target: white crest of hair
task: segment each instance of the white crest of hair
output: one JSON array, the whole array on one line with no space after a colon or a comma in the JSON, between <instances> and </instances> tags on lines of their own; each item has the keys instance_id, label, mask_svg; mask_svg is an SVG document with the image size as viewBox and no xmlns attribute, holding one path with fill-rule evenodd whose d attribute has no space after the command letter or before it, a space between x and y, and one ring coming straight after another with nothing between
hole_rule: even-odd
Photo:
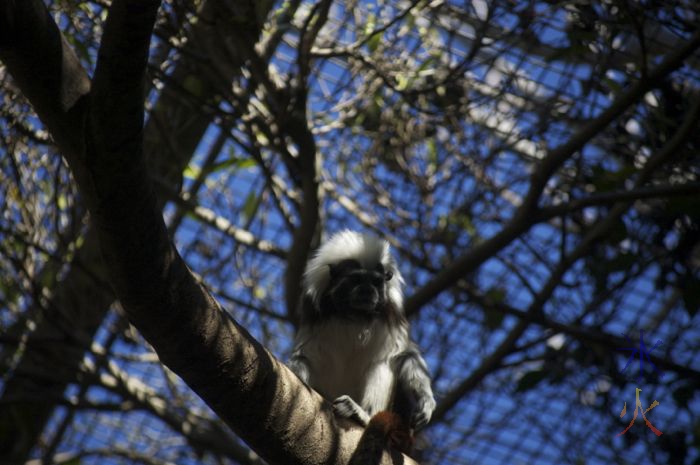
<instances>
[{"instance_id":1,"label":"white crest of hair","mask_svg":"<svg viewBox=\"0 0 700 465\"><path fill-rule=\"evenodd\" d=\"M304 288L317 309L322 294L330 280L330 270L329 265L338 263L347 259L357 260L365 269L372 270L379 263L392 271L393 276L387 284L388 297L401 312L403 308L403 296L402 291L403 279L390 252L390 247L388 242L373 235L365 234L350 230L344 230L332 235L317 251L307 265L304 275Z\"/></svg>"}]
</instances>

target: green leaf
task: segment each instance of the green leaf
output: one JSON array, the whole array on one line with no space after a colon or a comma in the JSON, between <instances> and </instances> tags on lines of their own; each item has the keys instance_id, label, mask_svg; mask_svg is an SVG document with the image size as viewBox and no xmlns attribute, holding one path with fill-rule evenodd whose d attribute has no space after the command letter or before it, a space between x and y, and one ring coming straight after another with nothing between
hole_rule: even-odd
<instances>
[{"instance_id":1,"label":"green leaf","mask_svg":"<svg viewBox=\"0 0 700 465\"><path fill-rule=\"evenodd\" d=\"M516 387L516 392L522 392L530 390L547 377L548 373L543 370L536 370L528 372L520 378Z\"/></svg>"},{"instance_id":2,"label":"green leaf","mask_svg":"<svg viewBox=\"0 0 700 465\"><path fill-rule=\"evenodd\" d=\"M188 164L188 165L183 172L183 176L186 178L191 179L193 180L198 178L201 171L200 171L199 167L196 166L192 164Z\"/></svg>"},{"instance_id":3,"label":"green leaf","mask_svg":"<svg viewBox=\"0 0 700 465\"><path fill-rule=\"evenodd\" d=\"M637 256L634 254L626 252L621 252L612 259L607 262L606 267L608 272L617 272L629 270L637 261Z\"/></svg>"},{"instance_id":4,"label":"green leaf","mask_svg":"<svg viewBox=\"0 0 700 465\"><path fill-rule=\"evenodd\" d=\"M257 166L256 162L252 158L248 158L246 159L238 159L237 163L236 164L236 168L237 170L241 170L253 168Z\"/></svg>"},{"instance_id":5,"label":"green leaf","mask_svg":"<svg viewBox=\"0 0 700 465\"><path fill-rule=\"evenodd\" d=\"M437 146L436 142L434 138L431 138L426 141L426 146L428 153L428 160L432 166L437 164Z\"/></svg>"},{"instance_id":6,"label":"green leaf","mask_svg":"<svg viewBox=\"0 0 700 465\"><path fill-rule=\"evenodd\" d=\"M427 69L435 64L436 64L437 60L435 56L430 56L417 68L416 73L418 74Z\"/></svg>"},{"instance_id":7,"label":"green leaf","mask_svg":"<svg viewBox=\"0 0 700 465\"><path fill-rule=\"evenodd\" d=\"M492 309L484 309L484 325L490 330L494 330L500 328L505 316L504 312Z\"/></svg>"},{"instance_id":8,"label":"green leaf","mask_svg":"<svg viewBox=\"0 0 700 465\"><path fill-rule=\"evenodd\" d=\"M415 26L416 20L416 16L412 13L408 13L405 20L405 24L408 29L413 29Z\"/></svg>"},{"instance_id":9,"label":"green leaf","mask_svg":"<svg viewBox=\"0 0 700 465\"><path fill-rule=\"evenodd\" d=\"M83 40L78 39L72 34L68 32L64 32L64 36L69 43L71 45L78 56L81 59L92 65L93 64L93 60L86 42Z\"/></svg>"},{"instance_id":10,"label":"green leaf","mask_svg":"<svg viewBox=\"0 0 700 465\"><path fill-rule=\"evenodd\" d=\"M201 97L204 91L204 85L201 79L191 74L186 76L183 82L183 88L187 91L194 96Z\"/></svg>"},{"instance_id":11,"label":"green leaf","mask_svg":"<svg viewBox=\"0 0 700 465\"><path fill-rule=\"evenodd\" d=\"M620 189L624 186L624 182L632 176L637 171L631 166L627 166L615 171L607 170L599 166L595 166L593 169L592 183L595 187L597 192L607 192Z\"/></svg>"},{"instance_id":12,"label":"green leaf","mask_svg":"<svg viewBox=\"0 0 700 465\"><path fill-rule=\"evenodd\" d=\"M234 172L244 169L252 168L257 166L256 162L251 158L243 158L233 157L212 165L208 172L208 173L212 173L223 170L229 168Z\"/></svg>"},{"instance_id":13,"label":"green leaf","mask_svg":"<svg viewBox=\"0 0 700 465\"><path fill-rule=\"evenodd\" d=\"M239 161L236 157L231 157L219 162L215 163L211 165L207 168L207 174L211 174L236 165Z\"/></svg>"},{"instance_id":14,"label":"green leaf","mask_svg":"<svg viewBox=\"0 0 700 465\"><path fill-rule=\"evenodd\" d=\"M266 135L261 131L256 128L253 128L255 137L258 144L263 147L267 146L271 143L270 142Z\"/></svg>"},{"instance_id":15,"label":"green leaf","mask_svg":"<svg viewBox=\"0 0 700 465\"><path fill-rule=\"evenodd\" d=\"M244 204L242 211L242 213L246 221L251 219L255 214L258 208L260 202L260 198L255 191L251 191L248 195Z\"/></svg>"},{"instance_id":16,"label":"green leaf","mask_svg":"<svg viewBox=\"0 0 700 465\"><path fill-rule=\"evenodd\" d=\"M396 78L396 89L400 91L406 90L409 86L411 82L411 78L408 75L404 74L399 74Z\"/></svg>"},{"instance_id":17,"label":"green leaf","mask_svg":"<svg viewBox=\"0 0 700 465\"><path fill-rule=\"evenodd\" d=\"M622 241L628 237L628 233L627 228L625 223L622 219L618 219L610 229L606 237L607 242L611 244L617 244Z\"/></svg>"},{"instance_id":18,"label":"green leaf","mask_svg":"<svg viewBox=\"0 0 700 465\"><path fill-rule=\"evenodd\" d=\"M506 292L503 288L497 287L493 287L486 292L485 297L494 303L502 303L506 296Z\"/></svg>"},{"instance_id":19,"label":"green leaf","mask_svg":"<svg viewBox=\"0 0 700 465\"><path fill-rule=\"evenodd\" d=\"M370 12L367 17L366 23L365 26L364 31L363 31L365 36L369 36L375 29L376 25L376 16L374 13Z\"/></svg>"},{"instance_id":20,"label":"green leaf","mask_svg":"<svg viewBox=\"0 0 700 465\"><path fill-rule=\"evenodd\" d=\"M370 52L375 52L380 44L383 37L383 33L376 33L371 36L367 42L367 46Z\"/></svg>"},{"instance_id":21,"label":"green leaf","mask_svg":"<svg viewBox=\"0 0 700 465\"><path fill-rule=\"evenodd\" d=\"M265 298L267 294L267 293L264 288L263 288L259 286L255 286L253 290L253 294L255 298L261 300Z\"/></svg>"},{"instance_id":22,"label":"green leaf","mask_svg":"<svg viewBox=\"0 0 700 465\"><path fill-rule=\"evenodd\" d=\"M365 27L363 32L367 40L366 44L370 52L375 52L377 49L383 37L383 33L379 32L374 32L377 24L376 17L375 13L369 13Z\"/></svg>"},{"instance_id":23,"label":"green leaf","mask_svg":"<svg viewBox=\"0 0 700 465\"><path fill-rule=\"evenodd\" d=\"M57 199L57 205L60 210L64 210L67 208L68 204L67 198L64 194L60 194Z\"/></svg>"},{"instance_id":24,"label":"green leaf","mask_svg":"<svg viewBox=\"0 0 700 465\"><path fill-rule=\"evenodd\" d=\"M476 228L473 223L471 218L468 214L459 212L449 214L446 218L447 225L451 226L455 226L461 230L465 231L471 237L475 237L477 234Z\"/></svg>"},{"instance_id":25,"label":"green leaf","mask_svg":"<svg viewBox=\"0 0 700 465\"><path fill-rule=\"evenodd\" d=\"M622 92L623 88L622 85L613 79L607 77L603 77L601 80L601 84L602 84L611 91L613 95L618 95Z\"/></svg>"}]
</instances>

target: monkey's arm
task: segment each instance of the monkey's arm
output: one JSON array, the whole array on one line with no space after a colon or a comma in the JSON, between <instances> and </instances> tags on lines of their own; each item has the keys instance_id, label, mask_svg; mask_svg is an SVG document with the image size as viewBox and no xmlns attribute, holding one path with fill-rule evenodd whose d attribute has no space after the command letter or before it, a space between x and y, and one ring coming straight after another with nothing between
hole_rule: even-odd
<instances>
[{"instance_id":1,"label":"monkey's arm","mask_svg":"<svg viewBox=\"0 0 700 465\"><path fill-rule=\"evenodd\" d=\"M398 387L403 395L407 398L409 405L408 419L411 427L417 430L422 428L429 422L436 405L431 386L430 377L427 366L417 346L411 342L407 350L398 355L395 360L397 371L397 378Z\"/></svg>"}]
</instances>

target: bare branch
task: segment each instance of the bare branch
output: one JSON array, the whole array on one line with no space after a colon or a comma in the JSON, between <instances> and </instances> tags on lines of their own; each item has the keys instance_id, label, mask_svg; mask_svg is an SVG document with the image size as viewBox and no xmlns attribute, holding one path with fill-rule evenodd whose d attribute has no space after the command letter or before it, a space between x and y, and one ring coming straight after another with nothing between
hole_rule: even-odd
<instances>
[{"instance_id":1,"label":"bare branch","mask_svg":"<svg viewBox=\"0 0 700 465\"><path fill-rule=\"evenodd\" d=\"M566 203L541 208L537 215L537 222L546 221L552 218L568 214L590 206L609 205L617 202L647 199L679 197L696 195L700 193L700 183L693 182L683 184L657 185L622 191L618 191L597 193L584 198L576 199Z\"/></svg>"},{"instance_id":2,"label":"bare branch","mask_svg":"<svg viewBox=\"0 0 700 465\"><path fill-rule=\"evenodd\" d=\"M622 94L599 116L592 120L571 137L566 143L549 151L543 160L536 168L531 177L530 186L521 206L517 210L510 221L496 234L459 257L416 292L406 302L406 310L408 314L413 313L443 291L454 284L463 276L479 267L482 263L509 244L533 225L537 218L536 213L541 194L547 182L557 169L616 118L670 73L682 65L687 58L700 46L700 32L696 32L683 46L672 52L654 69L645 78L634 83L627 91Z\"/></svg>"},{"instance_id":3,"label":"bare branch","mask_svg":"<svg viewBox=\"0 0 700 465\"><path fill-rule=\"evenodd\" d=\"M486 376L499 367L502 361L514 348L518 340L533 321L543 322L545 318L544 307L562 281L565 274L573 264L583 257L600 238L614 227L625 212L629 209L631 202L621 202L614 205L604 219L596 223L585 235L581 241L572 252L562 258L550 275L547 281L533 298L532 302L526 311L522 313L520 320L499 345L479 366L473 373L445 395L436 409L433 419L441 419L465 395L476 387ZM692 131L698 124L700 117L700 99L695 99L694 105L687 113L683 124L665 146L652 155L635 182L636 186L642 185L660 164L677 153L681 144L685 142ZM688 369L681 371L687 373Z\"/></svg>"}]
</instances>

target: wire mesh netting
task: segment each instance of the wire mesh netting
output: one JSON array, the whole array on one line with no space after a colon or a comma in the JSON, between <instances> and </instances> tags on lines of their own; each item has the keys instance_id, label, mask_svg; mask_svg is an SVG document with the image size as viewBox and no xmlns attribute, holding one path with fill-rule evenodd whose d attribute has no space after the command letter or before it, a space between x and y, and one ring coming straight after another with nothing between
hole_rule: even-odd
<instances>
[{"instance_id":1,"label":"wire mesh netting","mask_svg":"<svg viewBox=\"0 0 700 465\"><path fill-rule=\"evenodd\" d=\"M288 253L305 195L297 162L303 150L291 121L300 101L319 156L318 177L323 231L357 228L389 239L406 281L406 307L414 338L423 350L433 376L438 406L431 423L419 437L417 456L423 463L485 464L691 464L700 462L699 380L700 228L697 111L700 81L699 8L693 1L495 1L438 1L280 2L270 5L259 42L243 52L223 14L208 33L208 48L196 48L205 7L164 2L152 46L146 136L153 138L151 161L162 151L173 168L186 125L198 117L206 122L175 183L163 174L151 174L164 204L164 216L182 257L234 318L283 361L288 358L294 327L285 281ZM19 431L39 418L21 405L49 405L51 412L26 457L38 463L258 463L257 459L157 356L126 321L107 284L83 251L91 246L89 221L66 167L6 70L0 68L2 87L0 181L0 246L1 408L15 412L0 431ZM46 2L86 68L93 68L106 9L104 2ZM457 263L465 263L452 285L425 299L433 278ZM96 310L95 294L103 297L94 335L72 324ZM54 353L52 364L31 361L34 349ZM78 354L78 366L62 366L64 350ZM209 1L228 12L234 3ZM62 387L47 397L46 383ZM157 109L169 97L168 112Z\"/></svg>"}]
</instances>

